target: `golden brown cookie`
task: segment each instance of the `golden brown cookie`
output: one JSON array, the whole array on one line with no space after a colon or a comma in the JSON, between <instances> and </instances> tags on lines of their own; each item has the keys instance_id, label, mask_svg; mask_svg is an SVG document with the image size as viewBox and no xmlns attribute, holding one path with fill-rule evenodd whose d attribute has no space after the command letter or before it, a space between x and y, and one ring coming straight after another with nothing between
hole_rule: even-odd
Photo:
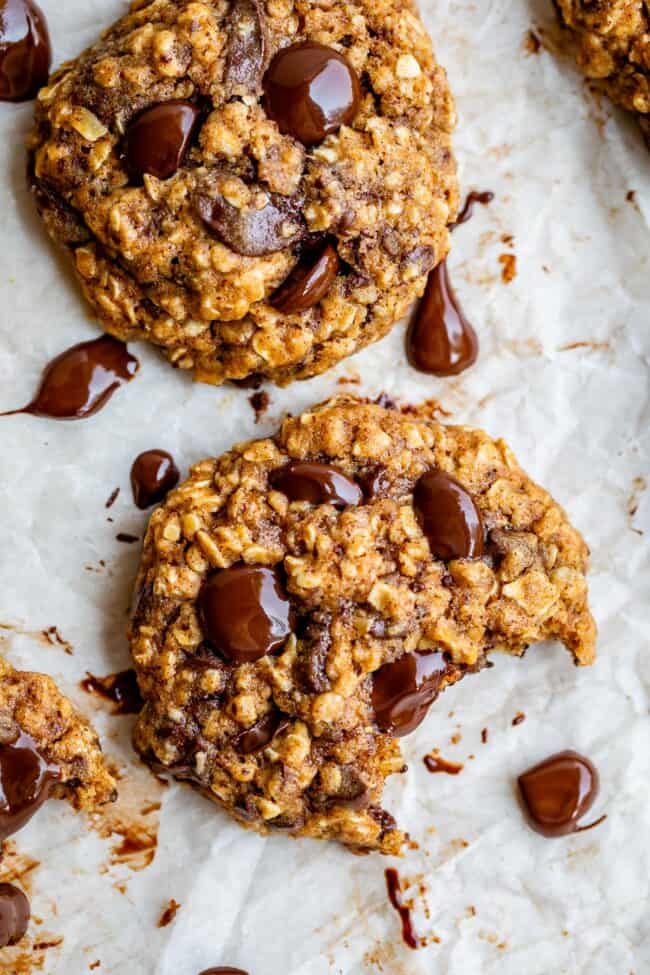
<instances>
[{"instance_id":1,"label":"golden brown cookie","mask_svg":"<svg viewBox=\"0 0 650 975\"><path fill-rule=\"evenodd\" d=\"M205 382L272 380L281 383L314 375L384 335L423 290L430 269L445 257L458 204L455 166L450 140L455 114L444 71L435 61L428 34L409 0L266 0L156 0L151 4L140 1L89 50L57 71L39 95L35 130L31 142L31 180L38 205L50 235L69 251L86 295L106 330L122 339L145 339L161 347L170 361Z\"/></svg>"},{"instance_id":2,"label":"golden brown cookie","mask_svg":"<svg viewBox=\"0 0 650 975\"><path fill-rule=\"evenodd\" d=\"M96 733L89 721L76 710L50 677L42 674L15 670L0 656L0 840L20 829L49 797L69 799L76 809L90 811L116 798L116 783L106 765Z\"/></svg>"},{"instance_id":3,"label":"golden brown cookie","mask_svg":"<svg viewBox=\"0 0 650 975\"><path fill-rule=\"evenodd\" d=\"M276 437L239 445L220 458L201 461L152 515L145 541L129 638L145 705L135 731L135 746L149 763L190 781L242 823L262 831L275 827L299 835L337 839L354 848L398 852L405 837L380 804L384 779L404 767L397 738L415 729L442 688L481 668L493 650L522 655L530 643L549 638L562 639L578 665L592 662L596 631L587 603L587 547L558 504L526 476L505 444L469 427L442 426L428 415L388 409L356 398L340 397L284 422Z\"/></svg>"},{"instance_id":4,"label":"golden brown cookie","mask_svg":"<svg viewBox=\"0 0 650 975\"><path fill-rule=\"evenodd\" d=\"M579 66L587 78L595 80L615 103L637 114L642 129L647 138L650 133L650 16L648 3L640 0L554 0L562 22L573 34L575 54Z\"/></svg>"}]
</instances>

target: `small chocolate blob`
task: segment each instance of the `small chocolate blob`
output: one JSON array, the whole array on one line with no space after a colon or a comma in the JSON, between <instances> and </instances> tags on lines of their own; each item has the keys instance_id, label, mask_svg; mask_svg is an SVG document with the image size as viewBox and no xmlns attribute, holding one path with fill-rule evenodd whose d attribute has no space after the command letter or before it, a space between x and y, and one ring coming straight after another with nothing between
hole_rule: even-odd
<instances>
[{"instance_id":1,"label":"small chocolate blob","mask_svg":"<svg viewBox=\"0 0 650 975\"><path fill-rule=\"evenodd\" d=\"M27 930L31 912L29 902L22 890L9 883L0 883L0 948L15 945L22 939Z\"/></svg>"},{"instance_id":2,"label":"small chocolate blob","mask_svg":"<svg viewBox=\"0 0 650 975\"><path fill-rule=\"evenodd\" d=\"M131 380L139 368L139 361L129 353L126 344L106 335L96 339L75 345L54 359L45 370L36 397L23 408L0 414L5 416L23 413L60 420L74 420L85 419L103 408L118 388Z\"/></svg>"},{"instance_id":3,"label":"small chocolate blob","mask_svg":"<svg viewBox=\"0 0 650 975\"><path fill-rule=\"evenodd\" d=\"M340 264L336 249L328 243L317 255L310 254L302 261L297 264L287 278L270 299L270 303L277 311L287 315L303 312L319 303L329 290L336 276Z\"/></svg>"},{"instance_id":4,"label":"small chocolate blob","mask_svg":"<svg viewBox=\"0 0 650 975\"><path fill-rule=\"evenodd\" d=\"M474 364L478 355L478 339L473 328L465 316L450 281L446 261L442 261L430 272L424 294L416 310L407 334L407 355L412 366L419 371L443 377L459 374Z\"/></svg>"},{"instance_id":5,"label":"small chocolate blob","mask_svg":"<svg viewBox=\"0 0 650 975\"><path fill-rule=\"evenodd\" d=\"M218 239L236 253L243 256L261 256L287 249L307 235L307 231L301 209L301 197L284 197L279 194L268 194L268 202L260 209L254 208L238 209L216 190L203 188L197 193L196 206L200 217Z\"/></svg>"},{"instance_id":6,"label":"small chocolate blob","mask_svg":"<svg viewBox=\"0 0 650 975\"><path fill-rule=\"evenodd\" d=\"M14 102L28 100L34 97L40 88L47 83L51 59L51 47L46 19L38 5L30 0L0 0L0 100Z\"/></svg>"},{"instance_id":7,"label":"small chocolate blob","mask_svg":"<svg viewBox=\"0 0 650 975\"><path fill-rule=\"evenodd\" d=\"M445 561L461 558L477 558L483 554L484 542L484 531L481 516L471 496L459 482L441 470L433 469L424 474L415 485L413 500L415 510L434 556Z\"/></svg>"},{"instance_id":8,"label":"small chocolate blob","mask_svg":"<svg viewBox=\"0 0 650 975\"><path fill-rule=\"evenodd\" d=\"M463 770L464 766L462 763L456 763L446 759L434 752L423 757L423 762L428 771L433 774L444 773L452 775L457 775Z\"/></svg>"},{"instance_id":9,"label":"small chocolate blob","mask_svg":"<svg viewBox=\"0 0 650 975\"><path fill-rule=\"evenodd\" d=\"M441 651L417 653L406 653L395 661L382 666L373 676L372 691L372 703L376 721L380 729L398 737L404 736L415 730L424 719L431 705L438 695L442 681L450 665Z\"/></svg>"},{"instance_id":10,"label":"small chocolate blob","mask_svg":"<svg viewBox=\"0 0 650 975\"><path fill-rule=\"evenodd\" d=\"M204 584L199 595L199 603L206 639L213 649L232 663L252 662L280 648L291 633L291 607L278 571L267 567L239 565L210 574Z\"/></svg>"},{"instance_id":11,"label":"small chocolate blob","mask_svg":"<svg viewBox=\"0 0 650 975\"><path fill-rule=\"evenodd\" d=\"M82 689L89 693L95 694L114 703L113 714L120 715L137 714L142 710L143 702L137 681L136 673L132 668L124 671L108 675L104 677L98 677L88 672L86 677L80 683Z\"/></svg>"},{"instance_id":12,"label":"small chocolate blob","mask_svg":"<svg viewBox=\"0 0 650 975\"><path fill-rule=\"evenodd\" d=\"M146 173L164 181L172 176L182 164L185 155L200 116L199 109L191 103L183 100L171 100L154 106L145 110L135 117L127 131L125 143L125 154L128 169L133 176L140 177Z\"/></svg>"},{"instance_id":13,"label":"small chocolate blob","mask_svg":"<svg viewBox=\"0 0 650 975\"><path fill-rule=\"evenodd\" d=\"M41 754L32 738L23 732L19 732L14 741L0 744L0 842L15 833L25 825L48 798L53 786L60 778L60 770L56 765L47 761Z\"/></svg>"},{"instance_id":14,"label":"small chocolate blob","mask_svg":"<svg viewBox=\"0 0 650 975\"><path fill-rule=\"evenodd\" d=\"M252 754L266 747L280 731L285 729L289 723L289 719L280 712L274 709L269 712L261 718L251 727L240 733L234 738L234 747L240 754Z\"/></svg>"},{"instance_id":15,"label":"small chocolate blob","mask_svg":"<svg viewBox=\"0 0 650 975\"><path fill-rule=\"evenodd\" d=\"M263 82L267 115L276 122L281 132L293 137L306 146L311 146L321 142L329 134L336 132L342 125L351 123L358 111L361 92L358 76L346 57L334 49L312 41L292 45L279 51L272 60Z\"/></svg>"},{"instance_id":16,"label":"small chocolate blob","mask_svg":"<svg viewBox=\"0 0 650 975\"><path fill-rule=\"evenodd\" d=\"M130 474L134 502L139 509L144 510L162 501L170 490L175 487L179 480L180 474L171 455L164 450L152 449L139 454L133 463Z\"/></svg>"},{"instance_id":17,"label":"small chocolate blob","mask_svg":"<svg viewBox=\"0 0 650 975\"><path fill-rule=\"evenodd\" d=\"M553 755L520 775L517 781L525 813L531 828L545 836L553 838L591 828L604 820L604 816L587 826L579 826L578 821L593 805L599 791L599 775L590 760L574 751L568 750Z\"/></svg>"},{"instance_id":18,"label":"small chocolate blob","mask_svg":"<svg viewBox=\"0 0 650 975\"><path fill-rule=\"evenodd\" d=\"M330 465L306 461L292 461L271 472L269 479L272 487L284 494L292 501L306 501L313 504L323 504L328 503L340 508L350 505L359 505L363 499L363 492L357 483Z\"/></svg>"},{"instance_id":19,"label":"small chocolate blob","mask_svg":"<svg viewBox=\"0 0 650 975\"><path fill-rule=\"evenodd\" d=\"M411 911L403 897L400 879L397 871L393 868L389 868L385 870L385 877L389 901L400 917L402 928L402 937L405 944L410 948L414 950L420 948L420 939L416 933L413 926L411 916Z\"/></svg>"}]
</instances>

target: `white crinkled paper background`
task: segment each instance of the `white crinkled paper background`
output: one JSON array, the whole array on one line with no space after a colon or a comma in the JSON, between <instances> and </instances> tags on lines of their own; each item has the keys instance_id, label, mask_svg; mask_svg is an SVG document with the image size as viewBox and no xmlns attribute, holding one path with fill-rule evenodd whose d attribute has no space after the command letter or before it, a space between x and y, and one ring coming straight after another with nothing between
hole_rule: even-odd
<instances>
[{"instance_id":1,"label":"white crinkled paper background","mask_svg":"<svg viewBox=\"0 0 650 975\"><path fill-rule=\"evenodd\" d=\"M463 188L493 189L496 201L455 233L450 264L457 290L481 337L482 353L474 370L445 381L414 373L403 356L403 328L321 378L271 393L271 408L256 426L246 391L194 385L147 348L137 347L142 373L100 413L86 422L63 424L26 416L0 419L0 619L3 650L13 664L49 672L98 725L108 754L127 768L121 789L133 808L162 801L156 858L144 871L109 862L115 839L103 839L63 803L49 803L15 839L17 850L41 864L24 875L38 919L24 948L0 952L0 972L10 975L39 971L60 975L195 975L211 965L236 965L255 975L492 975L641 975L650 971L650 747L649 560L650 500L644 491L649 472L650 161L633 121L590 94L568 60L525 51L525 33L534 25L551 47L557 44L551 0L428 1L423 12L457 99L459 125L455 143ZM591 597L600 628L599 659L593 669L577 670L559 645L532 648L523 661L497 658L493 669L447 692L418 731L402 743L411 771L389 785L385 802L420 845L397 864L414 897L416 929L441 941L414 953L404 946L384 886L385 858L355 856L333 845L249 835L186 787L161 788L149 774L128 771L130 718L116 717L77 687L86 670L102 675L129 665L123 627L139 549L115 541L117 531L143 534L146 518L131 502L127 476L135 454L152 446L171 450L182 469L241 440L273 431L285 411L295 412L346 388L337 381L358 372L364 394L386 392L411 401L435 396L457 422L474 424L508 440L526 469L564 504L592 547ZM32 106L0 105L0 410L29 400L45 362L71 344L94 336L94 326L68 269L44 237L25 187L22 141L30 125ZM601 771L601 795L593 812L609 816L596 830L560 840L545 840L525 826L513 791L516 773L563 747L585 751ZM41 0L51 25L56 63L73 56L127 7L121 0ZM459 776L428 775L420 758L433 747L466 766ZM33 634L54 625L73 646L73 656ZM516 254L517 277L504 284L499 255ZM181 905L174 921L162 929L156 923L171 897ZM122 491L110 512L104 502L117 485ZM62 937L58 947L34 950L33 944ZM512 727L516 712L526 712L525 723Z\"/></svg>"}]
</instances>

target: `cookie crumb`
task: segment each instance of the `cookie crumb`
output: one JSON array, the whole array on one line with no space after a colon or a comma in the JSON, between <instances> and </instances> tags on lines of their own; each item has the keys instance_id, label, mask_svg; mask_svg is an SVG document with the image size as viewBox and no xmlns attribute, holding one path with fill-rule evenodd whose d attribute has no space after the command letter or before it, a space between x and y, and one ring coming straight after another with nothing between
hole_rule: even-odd
<instances>
[{"instance_id":1,"label":"cookie crumb","mask_svg":"<svg viewBox=\"0 0 650 975\"><path fill-rule=\"evenodd\" d=\"M162 913L157 923L158 928L163 928L169 925L174 920L177 913L181 906L175 899L171 898L168 905Z\"/></svg>"},{"instance_id":2,"label":"cookie crumb","mask_svg":"<svg viewBox=\"0 0 650 975\"><path fill-rule=\"evenodd\" d=\"M501 276L502 281L507 284L511 282L515 277L517 272L516 263L516 256L513 254L504 253L499 256L499 263L502 265Z\"/></svg>"}]
</instances>

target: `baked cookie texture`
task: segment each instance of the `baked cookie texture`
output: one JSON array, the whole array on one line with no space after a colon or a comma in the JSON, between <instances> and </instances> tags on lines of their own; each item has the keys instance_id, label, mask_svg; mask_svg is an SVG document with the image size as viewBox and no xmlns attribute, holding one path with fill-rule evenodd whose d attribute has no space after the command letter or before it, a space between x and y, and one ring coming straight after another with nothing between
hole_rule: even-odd
<instances>
[{"instance_id":1,"label":"baked cookie texture","mask_svg":"<svg viewBox=\"0 0 650 975\"><path fill-rule=\"evenodd\" d=\"M161 347L170 362L205 382L272 380L282 384L319 373L384 335L423 290L429 270L446 256L449 246L448 224L457 216L458 192L450 136L456 118L444 70L436 63L426 30L409 0L247 0L237 3L224 0L141 0L89 50L57 71L39 95L31 147L31 178L38 206L50 235L69 252L85 293L106 330L124 340L145 339ZM315 145L307 145L283 131L267 112L263 89L263 73L279 50L308 40L342 53L358 77L361 95L355 116ZM124 146L131 124L146 108L182 99L199 109L200 119L180 168L168 178L129 176ZM307 249L328 242L336 248L339 270L321 301L304 311L279 311L269 301ZM274 208L287 214L280 233L287 237L270 252L251 256L242 252L255 212L273 216ZM206 200L219 199L226 214L220 237L202 220Z\"/></svg>"},{"instance_id":2,"label":"baked cookie texture","mask_svg":"<svg viewBox=\"0 0 650 975\"><path fill-rule=\"evenodd\" d=\"M580 68L588 78L596 80L613 101L637 115L646 139L650 133L650 19L648 3L641 0L555 0L561 20L573 33L576 59Z\"/></svg>"},{"instance_id":3,"label":"baked cookie texture","mask_svg":"<svg viewBox=\"0 0 650 975\"><path fill-rule=\"evenodd\" d=\"M145 704L135 730L135 746L148 763L187 779L245 825L263 832L275 827L296 835L337 839L355 849L398 853L406 837L380 803L385 777L405 769L396 737L388 727L380 728L373 704L380 669L408 655L437 653L444 661L436 691L481 668L494 650L521 656L532 642L554 637L564 642L578 665L593 662L596 629L588 608L586 579L587 546L557 503L525 475L505 443L469 427L441 425L425 412L406 412L343 396L284 422L276 437L238 445L220 458L201 461L152 515L145 540L130 629L130 644ZM232 663L207 641L201 595L231 566L273 567L282 580L292 611L291 632L282 646L252 662ZM414 505L414 490L423 474L434 469L453 476L471 495L482 522L485 540L482 557L444 560L433 556ZM326 464L363 487L364 495L349 505L292 500L278 487L278 474L291 459ZM262 729L266 747L241 749L242 736ZM229 626L238 612L234 601L225 617Z\"/></svg>"},{"instance_id":4,"label":"baked cookie texture","mask_svg":"<svg viewBox=\"0 0 650 975\"><path fill-rule=\"evenodd\" d=\"M0 656L0 745L11 744L21 735L27 735L47 766L58 768L57 779L48 791L54 798L67 798L78 810L91 811L117 797L116 782L106 764L97 735L91 724L60 691L51 677L38 673L16 670Z\"/></svg>"}]
</instances>

